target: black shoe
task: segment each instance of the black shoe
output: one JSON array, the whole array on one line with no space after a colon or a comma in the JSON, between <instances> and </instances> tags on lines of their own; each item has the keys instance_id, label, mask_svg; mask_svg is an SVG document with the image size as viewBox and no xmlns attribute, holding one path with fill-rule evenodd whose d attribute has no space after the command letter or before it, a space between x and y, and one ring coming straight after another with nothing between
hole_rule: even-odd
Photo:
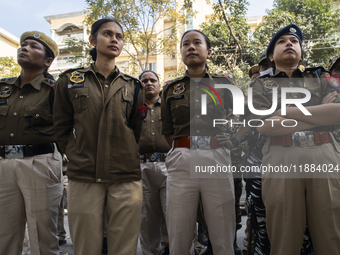
<instances>
[{"instance_id":1,"label":"black shoe","mask_svg":"<svg viewBox=\"0 0 340 255\"><path fill-rule=\"evenodd\" d=\"M104 237L103 239L102 254L106 255L107 254L108 254L107 240L108 239Z\"/></svg>"},{"instance_id":2,"label":"black shoe","mask_svg":"<svg viewBox=\"0 0 340 255\"><path fill-rule=\"evenodd\" d=\"M164 253L163 251L162 255L169 255L170 254L169 251L169 246L166 246L164 249Z\"/></svg>"},{"instance_id":3,"label":"black shoe","mask_svg":"<svg viewBox=\"0 0 340 255\"><path fill-rule=\"evenodd\" d=\"M63 245L67 243L67 240L59 240L59 246Z\"/></svg>"}]
</instances>

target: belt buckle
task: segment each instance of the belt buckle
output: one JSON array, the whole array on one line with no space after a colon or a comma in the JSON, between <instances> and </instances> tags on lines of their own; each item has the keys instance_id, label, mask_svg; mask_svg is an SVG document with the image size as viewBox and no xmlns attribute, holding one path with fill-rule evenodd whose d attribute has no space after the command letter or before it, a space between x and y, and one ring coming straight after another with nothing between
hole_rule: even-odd
<instances>
[{"instance_id":1,"label":"belt buckle","mask_svg":"<svg viewBox=\"0 0 340 255\"><path fill-rule=\"evenodd\" d=\"M149 158L150 162L159 162L160 161L160 157L159 153L152 153L150 157Z\"/></svg>"},{"instance_id":2,"label":"belt buckle","mask_svg":"<svg viewBox=\"0 0 340 255\"><path fill-rule=\"evenodd\" d=\"M202 149L209 150L211 148L210 141L210 136L191 136L191 148L194 149Z\"/></svg>"},{"instance_id":3,"label":"belt buckle","mask_svg":"<svg viewBox=\"0 0 340 255\"><path fill-rule=\"evenodd\" d=\"M25 157L24 151L25 147L24 145L6 145L5 148L5 159L24 159Z\"/></svg>"},{"instance_id":4,"label":"belt buckle","mask_svg":"<svg viewBox=\"0 0 340 255\"><path fill-rule=\"evenodd\" d=\"M314 136L312 131L302 131L298 132L292 133L292 146L302 146L300 147L307 146L311 146L315 144L314 140Z\"/></svg>"}]
</instances>

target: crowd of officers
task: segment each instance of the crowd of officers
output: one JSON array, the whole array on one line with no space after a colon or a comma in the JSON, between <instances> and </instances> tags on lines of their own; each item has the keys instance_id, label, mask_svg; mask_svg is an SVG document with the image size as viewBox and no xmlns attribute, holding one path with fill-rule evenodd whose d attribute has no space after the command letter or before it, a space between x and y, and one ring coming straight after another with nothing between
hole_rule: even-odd
<instances>
[{"instance_id":1,"label":"crowd of officers","mask_svg":"<svg viewBox=\"0 0 340 255\"><path fill-rule=\"evenodd\" d=\"M17 59L21 69L20 77L0 79L0 254L18 255L27 253L27 243L32 255L59 255L59 246L66 243L62 214L67 201L69 227L75 255L100 255L103 251L103 242L109 255L135 255L139 238L143 255L175 255L200 254L230 255L237 254L276 255L340 255L340 178L336 171L315 175L310 173L296 177L261 172L260 165L321 164L340 166L340 149L337 125L340 121L339 88L340 56L333 56L327 67L307 68L301 65L303 34L298 26L291 24L279 30L261 55L259 63L249 69L254 108L263 111L271 109L274 91L278 91L278 104L271 113L259 116L249 111L243 116L233 116L233 97L229 90L215 87L215 84L233 84L233 79L227 74L210 74L206 63L212 52L209 38L199 30L186 30L181 39L181 56L186 68L184 76L165 82L162 92L158 75L150 70L142 72L138 79L119 71L115 61L124 47L124 32L122 26L113 19L100 19L92 25L89 41L93 47L90 53L94 62L90 66L64 71L56 82L47 70L59 53L55 42L43 33L36 31L26 32L21 36ZM303 105L313 116L304 115L297 107L288 107L283 115L281 111L281 91L284 87L305 89L311 91L311 98ZM229 173L213 178L192 175L193 165L252 166L253 171L244 175ZM293 119L298 124L290 129L269 121L256 128L225 125L213 128L212 119L246 120L255 119L270 120L275 118L288 123ZM241 251L237 244L237 232L241 227L240 201L243 179L246 184L246 208L248 218L244 243L247 250ZM63 171L68 178L67 199L63 195ZM202 104L204 93L209 95L204 115ZM290 93L288 99L304 98L300 93ZM28 233L27 242L23 246L26 227Z\"/></svg>"}]
</instances>

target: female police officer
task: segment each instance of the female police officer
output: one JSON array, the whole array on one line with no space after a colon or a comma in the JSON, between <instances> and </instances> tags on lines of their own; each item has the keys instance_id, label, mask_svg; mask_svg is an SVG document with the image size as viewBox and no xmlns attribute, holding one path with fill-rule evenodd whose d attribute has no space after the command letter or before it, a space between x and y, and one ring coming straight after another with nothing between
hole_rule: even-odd
<instances>
[{"instance_id":1,"label":"female police officer","mask_svg":"<svg viewBox=\"0 0 340 255\"><path fill-rule=\"evenodd\" d=\"M234 254L233 245L235 230L235 214L233 178L231 173L226 173L221 179L216 175L207 175L203 173L198 175L190 169L204 165L217 166L230 166L231 162L229 150L221 146L216 136L222 131L218 128L214 128L212 118L225 118L229 109L231 101L227 92L222 89L214 89L214 84L225 84L230 82L226 75L210 75L206 68L206 62L211 54L210 42L206 35L196 29L184 33L181 40L181 53L183 62L188 67L184 76L166 83L162 95L162 131L169 143L173 145L173 149L166 159L166 165L168 170L167 189L167 219L170 249L171 255L188 254L192 243L199 199L201 197L206 221L213 250L216 255ZM202 94L210 94L207 104L207 115L201 114L201 98ZM191 174L194 174L196 178L192 178Z\"/></svg>"},{"instance_id":2,"label":"female police officer","mask_svg":"<svg viewBox=\"0 0 340 255\"><path fill-rule=\"evenodd\" d=\"M123 48L123 30L119 22L109 19L102 19L95 22L92 26L89 41L95 47L91 51L92 58L95 62L88 67L69 70L62 74L56 85L56 94L54 118L56 132L60 149L67 155L69 162L67 173L69 179L68 194L68 210L70 231L75 254L86 254L97 255L101 254L104 228L104 217L105 207L108 216L107 237L109 254L136 254L137 242L140 226L140 219L142 195L140 164L138 148L138 143L142 122L140 118L147 116L143 112L139 113L139 106L143 104L143 89L137 79L120 72L115 63L115 58L119 56Z\"/></svg>"},{"instance_id":3,"label":"female police officer","mask_svg":"<svg viewBox=\"0 0 340 255\"><path fill-rule=\"evenodd\" d=\"M308 225L316 254L339 254L340 248L340 202L339 175L336 171L340 163L339 145L335 142L325 126L340 122L340 104L330 103L321 105L324 96L340 87L326 81L327 73L321 68L307 69L303 72L297 67L302 59L302 32L296 25L291 24L276 32L267 48L267 56L275 65L274 75L257 79L253 86L253 100L254 108L258 110L267 110L271 108L273 94L278 91L278 110L272 115L251 117L266 119L263 126L257 128L260 133L270 136L263 148L262 170L268 170L263 175L262 194L267 213L267 228L271 246L271 254L280 255L295 255L300 254L306 224ZM286 107L286 115L281 115L283 109L280 109L282 94L287 88L298 88L308 90L311 94L311 99L299 108L305 107L312 115L306 115L297 107ZM274 172L269 170L269 166L287 168L291 166L292 172L283 173L279 170ZM291 92L285 94L288 99L300 99L304 97L304 93L295 93ZM335 102L340 102L340 98L338 95ZM317 171L323 166L322 172Z\"/></svg>"},{"instance_id":4,"label":"female police officer","mask_svg":"<svg viewBox=\"0 0 340 255\"><path fill-rule=\"evenodd\" d=\"M0 206L0 254L21 254L26 221L27 221L30 240L31 253L39 255L59 254L57 231L57 224L58 208L62 194L62 161L61 156L53 144L56 140L54 133L52 119L53 89L54 84L53 77L46 72L59 52L56 43L43 33L36 31L23 33L20 39L21 46L18 50L18 63L22 69L19 77L0 80Z\"/></svg>"}]
</instances>

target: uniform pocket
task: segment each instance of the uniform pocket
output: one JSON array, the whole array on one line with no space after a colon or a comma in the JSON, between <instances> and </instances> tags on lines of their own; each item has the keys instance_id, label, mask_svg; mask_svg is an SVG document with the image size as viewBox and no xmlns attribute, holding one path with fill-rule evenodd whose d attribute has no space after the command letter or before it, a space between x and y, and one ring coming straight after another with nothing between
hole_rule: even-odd
<instances>
[{"instance_id":1,"label":"uniform pocket","mask_svg":"<svg viewBox=\"0 0 340 255\"><path fill-rule=\"evenodd\" d=\"M30 122L32 126L36 128L40 127L44 127L48 126L48 127L52 126L52 114L50 110L46 108L37 106L27 106L25 109L24 116L26 117L30 117ZM50 132L53 130L41 130L44 132ZM29 130L31 127L28 126Z\"/></svg>"},{"instance_id":2,"label":"uniform pocket","mask_svg":"<svg viewBox=\"0 0 340 255\"><path fill-rule=\"evenodd\" d=\"M189 99L187 98L183 98L179 99L175 98L170 98L171 102L170 101L171 110L174 122L175 123L177 124L186 123L190 118Z\"/></svg>"},{"instance_id":3,"label":"uniform pocket","mask_svg":"<svg viewBox=\"0 0 340 255\"><path fill-rule=\"evenodd\" d=\"M6 124L6 117L8 113L9 107L8 105L2 105L4 106L0 106L0 130L4 128Z\"/></svg>"},{"instance_id":4,"label":"uniform pocket","mask_svg":"<svg viewBox=\"0 0 340 255\"><path fill-rule=\"evenodd\" d=\"M75 113L80 113L87 109L88 105L88 96L89 98L88 92L88 88L86 87L82 87L78 88L73 88L69 89L69 92L72 105Z\"/></svg>"}]
</instances>

